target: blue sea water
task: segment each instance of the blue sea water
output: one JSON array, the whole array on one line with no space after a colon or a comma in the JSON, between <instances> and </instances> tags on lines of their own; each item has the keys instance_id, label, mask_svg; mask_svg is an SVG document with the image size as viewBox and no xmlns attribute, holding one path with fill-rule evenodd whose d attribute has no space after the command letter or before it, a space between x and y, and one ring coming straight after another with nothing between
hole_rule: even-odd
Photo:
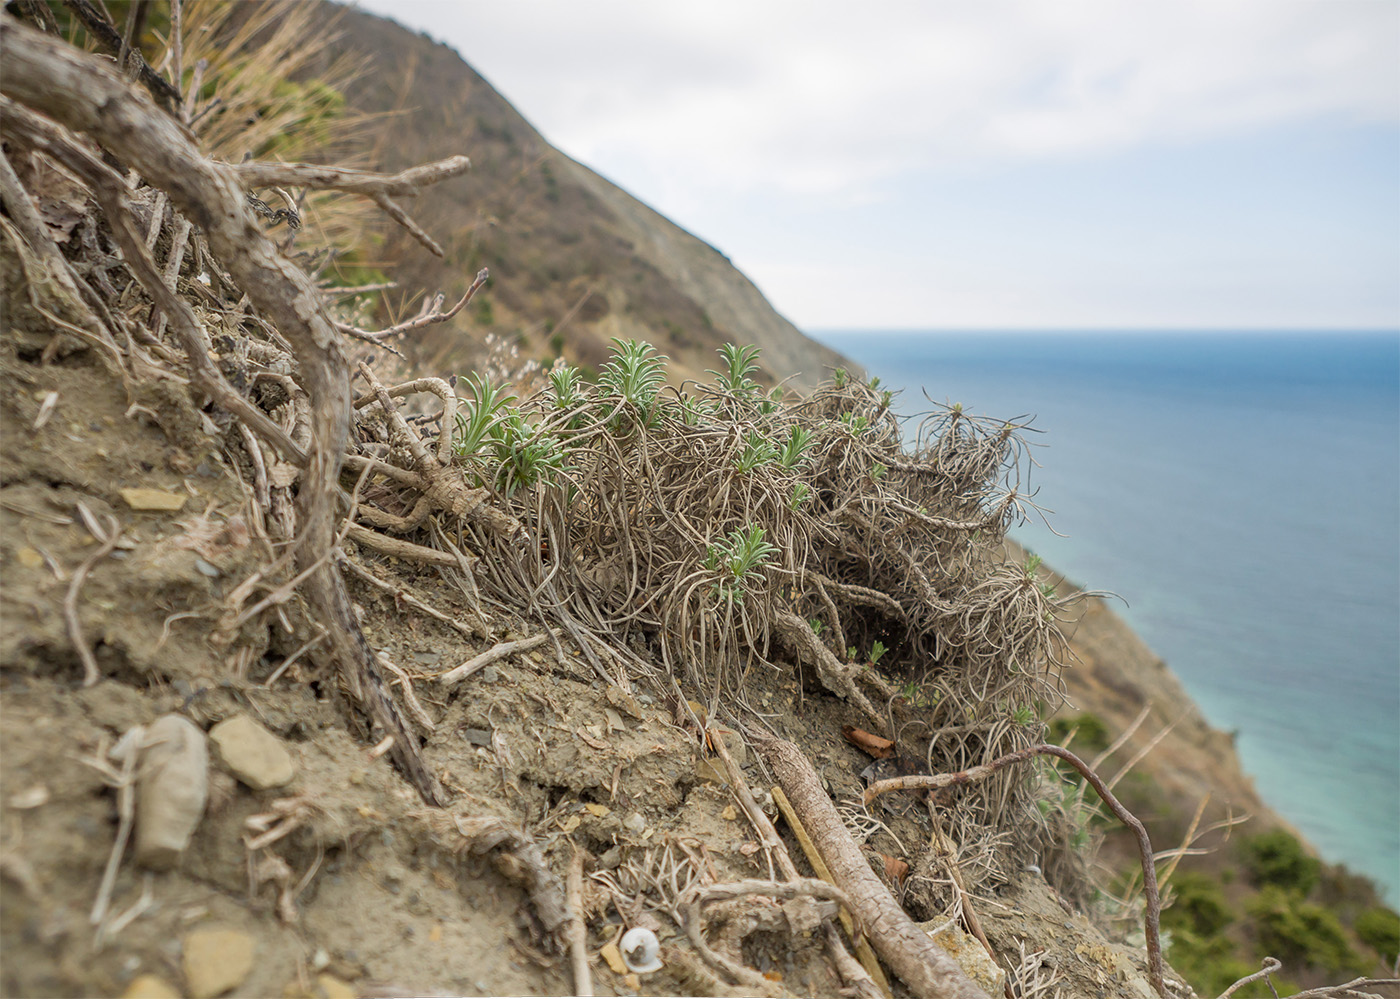
<instances>
[{"instance_id":1,"label":"blue sea water","mask_svg":"<svg viewBox=\"0 0 1400 999\"><path fill-rule=\"evenodd\" d=\"M1032 485L1055 533L1038 521L1011 532L1076 582L1123 596L1119 610L1146 642L1166 660L1215 726L1237 732L1240 755L1263 798L1299 828L1327 859L1374 878L1392 906L1400 902L1400 333L1116 333L819 331L813 334L904 393L896 408L906 414L930 409L922 394L999 420L1034 414Z\"/></svg>"}]
</instances>

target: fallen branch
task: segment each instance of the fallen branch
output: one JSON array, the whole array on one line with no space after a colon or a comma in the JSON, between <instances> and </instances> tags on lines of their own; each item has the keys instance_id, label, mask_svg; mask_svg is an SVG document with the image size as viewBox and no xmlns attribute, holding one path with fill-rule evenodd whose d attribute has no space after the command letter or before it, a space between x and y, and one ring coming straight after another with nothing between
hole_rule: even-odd
<instances>
[{"instance_id":1,"label":"fallen branch","mask_svg":"<svg viewBox=\"0 0 1400 999\"><path fill-rule=\"evenodd\" d=\"M755 746L767 761L827 865L837 885L842 887L852 909L878 953L920 999L988 999L987 995L966 974L960 966L915 925L871 869L845 827L807 759L792 742L754 734Z\"/></svg>"},{"instance_id":2,"label":"fallen branch","mask_svg":"<svg viewBox=\"0 0 1400 999\"><path fill-rule=\"evenodd\" d=\"M867 806L879 795L896 790L931 790L958 785L964 785L989 777L1000 770L1038 755L1050 755L1063 759L1074 767L1092 787L1117 818L1135 832L1144 878L1145 912L1144 916L1149 978L1158 995L1166 997L1160 939L1160 899L1151 843L1144 825L1119 802L1099 776L1075 754L1059 746L1047 744L1038 744L1008 754L988 763L950 774L905 776L875 782L866 789L863 799Z\"/></svg>"}]
</instances>

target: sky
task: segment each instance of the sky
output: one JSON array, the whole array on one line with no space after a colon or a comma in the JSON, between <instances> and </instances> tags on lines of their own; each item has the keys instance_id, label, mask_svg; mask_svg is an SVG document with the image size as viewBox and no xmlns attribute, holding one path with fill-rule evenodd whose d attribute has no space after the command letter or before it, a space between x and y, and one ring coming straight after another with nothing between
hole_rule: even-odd
<instances>
[{"instance_id":1,"label":"sky","mask_svg":"<svg viewBox=\"0 0 1400 999\"><path fill-rule=\"evenodd\" d=\"M452 46L553 144L730 256L782 313L803 329L1400 328L1400 3L1395 0L889 0L863 5L816 0L662 0L362 0L359 5Z\"/></svg>"}]
</instances>

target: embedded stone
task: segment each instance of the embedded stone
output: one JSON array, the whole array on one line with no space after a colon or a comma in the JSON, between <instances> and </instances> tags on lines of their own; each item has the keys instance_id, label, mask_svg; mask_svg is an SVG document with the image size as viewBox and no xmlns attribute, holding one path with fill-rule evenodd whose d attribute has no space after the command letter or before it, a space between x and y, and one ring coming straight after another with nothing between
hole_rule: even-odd
<instances>
[{"instance_id":1,"label":"embedded stone","mask_svg":"<svg viewBox=\"0 0 1400 999\"><path fill-rule=\"evenodd\" d=\"M240 930L225 928L196 929L185 936L183 944L183 966L186 982L191 999L212 999L239 986L252 971L256 949L256 941L252 935Z\"/></svg>"},{"instance_id":2,"label":"embedded stone","mask_svg":"<svg viewBox=\"0 0 1400 999\"><path fill-rule=\"evenodd\" d=\"M281 740L247 715L239 715L219 723L209 732L209 740L224 767L248 787L259 791L284 786L295 778L295 765L290 753Z\"/></svg>"}]
</instances>

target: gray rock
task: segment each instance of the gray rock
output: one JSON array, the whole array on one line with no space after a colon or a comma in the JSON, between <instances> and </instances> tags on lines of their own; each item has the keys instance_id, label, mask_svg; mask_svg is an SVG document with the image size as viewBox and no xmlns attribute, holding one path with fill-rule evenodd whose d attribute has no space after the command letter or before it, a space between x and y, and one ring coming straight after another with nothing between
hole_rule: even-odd
<instances>
[{"instance_id":1,"label":"gray rock","mask_svg":"<svg viewBox=\"0 0 1400 999\"><path fill-rule=\"evenodd\" d=\"M208 754L205 735L199 727L180 715L168 714L147 727L140 757L136 787L135 858L138 864L155 869L167 869L175 864L189 843L203 815L208 794Z\"/></svg>"}]
</instances>

